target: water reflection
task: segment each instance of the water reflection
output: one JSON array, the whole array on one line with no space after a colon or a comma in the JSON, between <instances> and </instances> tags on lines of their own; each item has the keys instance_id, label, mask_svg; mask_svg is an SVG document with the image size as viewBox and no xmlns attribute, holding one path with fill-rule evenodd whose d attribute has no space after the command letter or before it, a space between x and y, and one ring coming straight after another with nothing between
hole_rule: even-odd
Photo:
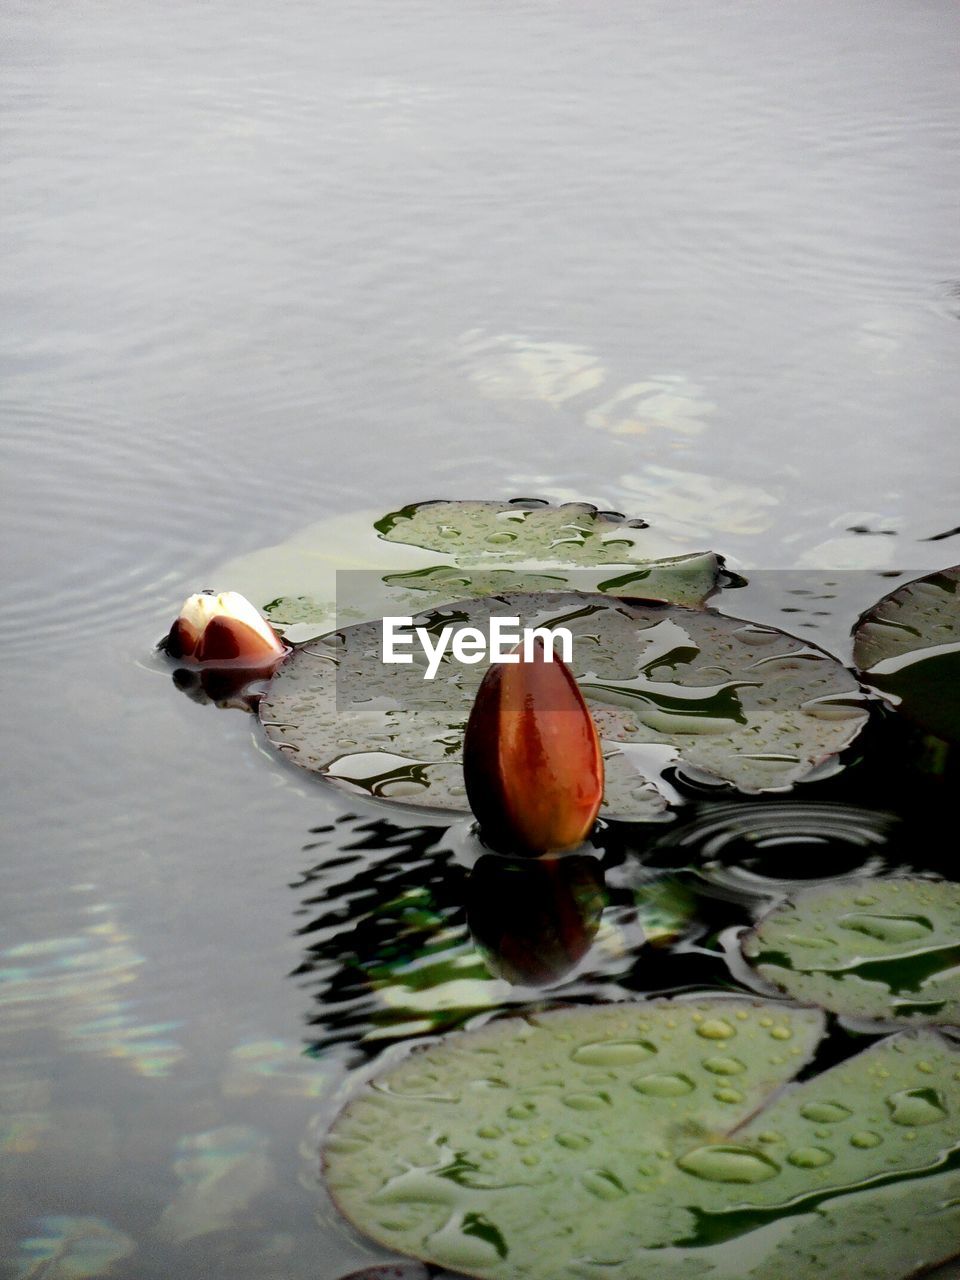
<instances>
[{"instance_id":1,"label":"water reflection","mask_svg":"<svg viewBox=\"0 0 960 1280\"><path fill-rule=\"evenodd\" d=\"M586 426L616 436L634 436L663 431L682 438L700 435L706 429L706 420L718 407L690 378L678 373L652 373L640 380L618 386L603 359L590 349L563 342L541 340L517 334L486 335L481 331L471 331L461 337L458 352L467 365L469 381L483 397L502 402L521 401L538 402L557 407L568 404Z\"/></svg>"},{"instance_id":2,"label":"water reflection","mask_svg":"<svg viewBox=\"0 0 960 1280\"><path fill-rule=\"evenodd\" d=\"M731 918L728 904L714 902L687 866L668 872L644 869L636 842L608 829L592 854L522 864L488 853L465 867L455 833L436 827L397 828L385 820L350 816L315 831L310 855L323 854L293 887L303 892L301 913L309 918L298 931L308 945L296 973L316 999L308 1020L315 1054L338 1042L353 1042L364 1056L401 1039L451 1030L498 1010L561 999L578 1002L624 998L629 992L696 989L729 984L722 954L697 945Z\"/></svg>"},{"instance_id":3,"label":"water reflection","mask_svg":"<svg viewBox=\"0 0 960 1280\"><path fill-rule=\"evenodd\" d=\"M73 1216L52 1214L36 1220L34 1233L20 1242L18 1276L23 1280L78 1280L108 1274L114 1264L134 1253L137 1246L131 1237L100 1218L89 1216Z\"/></svg>"},{"instance_id":4,"label":"water reflection","mask_svg":"<svg viewBox=\"0 0 960 1280\"><path fill-rule=\"evenodd\" d=\"M688 823L663 837L658 846L657 858L674 851L677 855L698 863L712 875L737 876L746 893L748 881L779 884L879 870L884 864L881 855L901 823L893 813L832 802L801 803L776 800L764 803L723 803L702 807Z\"/></svg>"},{"instance_id":5,"label":"water reflection","mask_svg":"<svg viewBox=\"0 0 960 1280\"><path fill-rule=\"evenodd\" d=\"M263 671L204 668L178 668L172 674L172 680L177 689L199 705L213 705L221 709L235 709L248 713L255 714L268 683Z\"/></svg>"},{"instance_id":6,"label":"water reflection","mask_svg":"<svg viewBox=\"0 0 960 1280\"><path fill-rule=\"evenodd\" d=\"M598 930L606 898L602 868L597 858L575 854L560 858L516 859L486 853L472 868L467 886L467 919L470 932L490 971L514 985L549 986L566 977L588 951Z\"/></svg>"},{"instance_id":7,"label":"water reflection","mask_svg":"<svg viewBox=\"0 0 960 1280\"><path fill-rule=\"evenodd\" d=\"M233 1124L182 1137L178 1143L173 1168L181 1184L179 1192L163 1212L155 1228L161 1240L179 1244L238 1225L252 1202L272 1187L277 1178L275 1167L267 1152L269 1136L250 1126Z\"/></svg>"},{"instance_id":8,"label":"water reflection","mask_svg":"<svg viewBox=\"0 0 960 1280\"><path fill-rule=\"evenodd\" d=\"M73 935L18 944L0 953L0 1009L3 1013L0 1040L53 1025L67 1049L123 1061L142 1077L160 1077L168 1074L184 1055L175 1037L176 1023L150 1024L143 1022L130 990L147 958L135 948L133 937L114 918L109 904L95 904L86 910L93 920L81 923Z\"/></svg>"},{"instance_id":9,"label":"water reflection","mask_svg":"<svg viewBox=\"0 0 960 1280\"><path fill-rule=\"evenodd\" d=\"M879 804L888 782L883 769L879 777L829 780L809 801L701 801L688 806L673 826L604 825L589 851L547 860L513 860L485 851L463 825L399 827L382 818L351 814L315 830L307 850L312 861L293 887L300 893L304 958L294 974L315 999L308 1016L312 1052L322 1058L327 1046L348 1041L365 1058L398 1041L445 1032L510 1008L622 999L644 993L674 993L758 986L738 956L738 934L767 909L810 880L882 875L905 866L936 869L950 852L922 837L937 819L937 805L894 811Z\"/></svg>"}]
</instances>

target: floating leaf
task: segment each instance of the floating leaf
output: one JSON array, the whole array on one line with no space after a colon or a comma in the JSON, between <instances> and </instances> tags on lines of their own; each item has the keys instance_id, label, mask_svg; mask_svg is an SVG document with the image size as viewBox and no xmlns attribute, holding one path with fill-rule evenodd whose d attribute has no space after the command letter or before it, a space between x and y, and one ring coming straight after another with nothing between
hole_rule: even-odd
<instances>
[{"instance_id":1,"label":"floating leaf","mask_svg":"<svg viewBox=\"0 0 960 1280\"><path fill-rule=\"evenodd\" d=\"M960 741L960 565L908 583L889 595L860 618L854 633L854 661L867 683L898 704L901 710L934 735L952 741Z\"/></svg>"},{"instance_id":2,"label":"floating leaf","mask_svg":"<svg viewBox=\"0 0 960 1280\"><path fill-rule=\"evenodd\" d=\"M619 513L601 512L587 503L567 503L556 506L533 499L502 503L479 501L438 501L414 503L384 516L375 526L384 539L451 555L460 564L570 565L588 567L642 561L648 526L644 520L626 520Z\"/></svg>"},{"instance_id":3,"label":"floating leaf","mask_svg":"<svg viewBox=\"0 0 960 1280\"><path fill-rule=\"evenodd\" d=\"M789 1090L782 1090L816 1049L824 1023L819 1011L731 999L592 1007L505 1019L410 1055L401 1065L373 1080L336 1120L325 1149L325 1171L330 1190L352 1223L389 1248L490 1280L561 1280L603 1275L618 1280L670 1280L707 1273L714 1280L809 1280L841 1260L845 1274L897 1280L960 1251L960 1062L956 1046L932 1031L896 1035Z\"/></svg>"},{"instance_id":4,"label":"floating leaf","mask_svg":"<svg viewBox=\"0 0 960 1280\"><path fill-rule=\"evenodd\" d=\"M505 502L417 502L385 516L371 511L329 518L305 529L286 542L236 559L218 569L215 580L247 595L289 639L299 643L351 621L416 612L427 604L505 592L579 589L698 605L716 588L721 560L710 551L676 555L677 546L644 524L579 502L554 506L534 499ZM350 600L337 590L337 571L351 571Z\"/></svg>"},{"instance_id":5,"label":"floating leaf","mask_svg":"<svg viewBox=\"0 0 960 1280\"><path fill-rule=\"evenodd\" d=\"M797 998L842 1014L861 1018L907 1020L946 1025L960 1025L960 884L914 878L860 879L806 888L768 914L745 938L742 951L762 976Z\"/></svg>"},{"instance_id":6,"label":"floating leaf","mask_svg":"<svg viewBox=\"0 0 960 1280\"><path fill-rule=\"evenodd\" d=\"M855 680L836 660L796 637L708 611L566 593L517 595L459 602L415 616L414 623L437 632L444 626L487 629L491 616L519 617L521 626L569 627L574 639L573 669L604 742L606 785L603 815L648 821L663 811L665 802L650 782L665 764L679 763L750 792L787 789L820 762L845 748L867 720ZM381 622L351 626L299 650L279 669L259 709L269 740L300 766L315 771L349 791L431 808L466 810L461 751L463 731L486 666L443 661L434 681L425 680L423 652L414 644L411 665L385 665L381 660Z\"/></svg>"},{"instance_id":7,"label":"floating leaf","mask_svg":"<svg viewBox=\"0 0 960 1280\"><path fill-rule=\"evenodd\" d=\"M38 1221L38 1233L20 1242L20 1265L17 1274L20 1280L79 1280L108 1274L113 1263L131 1255L137 1249L133 1239L101 1219L87 1216L46 1215Z\"/></svg>"}]
</instances>

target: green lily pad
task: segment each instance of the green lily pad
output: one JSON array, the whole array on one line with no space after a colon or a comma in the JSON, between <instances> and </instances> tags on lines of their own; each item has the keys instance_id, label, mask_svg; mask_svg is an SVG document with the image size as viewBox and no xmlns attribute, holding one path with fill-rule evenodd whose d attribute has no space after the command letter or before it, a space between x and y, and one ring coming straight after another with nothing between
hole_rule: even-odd
<instances>
[{"instance_id":1,"label":"green lily pad","mask_svg":"<svg viewBox=\"0 0 960 1280\"><path fill-rule=\"evenodd\" d=\"M250 598L292 642L301 643L341 625L387 614L407 615L433 603L506 592L574 589L670 601L696 607L716 589L721 561L713 552L687 553L640 522L578 502L556 506L530 499L511 502L441 501L413 504L386 515L369 511L333 517L310 526L284 543L236 558L220 568L213 577ZM337 590L337 571L351 571L350 600Z\"/></svg>"},{"instance_id":2,"label":"green lily pad","mask_svg":"<svg viewBox=\"0 0 960 1280\"><path fill-rule=\"evenodd\" d=\"M649 541L649 528L644 520L625 520L619 513L601 512L587 503L567 503L556 506L535 499L502 503L483 501L440 501L413 503L381 518L375 526L384 539L452 555L460 563L482 564L486 562L593 566L622 564L644 560L644 544Z\"/></svg>"},{"instance_id":3,"label":"green lily pad","mask_svg":"<svg viewBox=\"0 0 960 1280\"><path fill-rule=\"evenodd\" d=\"M607 786L602 814L641 822L656 817L666 805L652 781L664 765L676 762L749 792L786 789L851 742L867 719L855 679L835 659L795 637L705 610L624 601L596 595L533 593L462 601L415 616L414 625L487 628L490 616L518 616L521 626L567 626L574 638L573 668L604 741ZM425 681L422 651L415 645L412 665L385 665L381 660L381 622L350 626L297 650L278 670L259 709L269 740L301 767L317 772L348 791L412 805L461 811L467 808L462 773L462 736L485 666L443 661L434 681Z\"/></svg>"},{"instance_id":4,"label":"green lily pad","mask_svg":"<svg viewBox=\"0 0 960 1280\"><path fill-rule=\"evenodd\" d=\"M899 706L902 711L928 731L951 742L960 741L960 566L955 566L906 584L886 597L860 618L854 633L854 661L865 682Z\"/></svg>"},{"instance_id":5,"label":"green lily pad","mask_svg":"<svg viewBox=\"0 0 960 1280\"><path fill-rule=\"evenodd\" d=\"M914 878L862 879L816 886L802 891L767 914L742 942L743 953L761 975L796 998L842 1014L862 1018L960 1025L960 884Z\"/></svg>"},{"instance_id":6,"label":"green lily pad","mask_svg":"<svg viewBox=\"0 0 960 1280\"><path fill-rule=\"evenodd\" d=\"M771 1003L716 999L599 1006L504 1019L410 1055L401 1065L371 1081L337 1118L325 1147L325 1174L332 1196L352 1223L390 1249L490 1280L581 1280L674 1280L700 1274L715 1280L813 1280L842 1258L843 1274L898 1280L960 1251L960 1059L956 1045L932 1031L900 1033L789 1089L783 1089L815 1052L824 1026L821 1012Z\"/></svg>"}]
</instances>

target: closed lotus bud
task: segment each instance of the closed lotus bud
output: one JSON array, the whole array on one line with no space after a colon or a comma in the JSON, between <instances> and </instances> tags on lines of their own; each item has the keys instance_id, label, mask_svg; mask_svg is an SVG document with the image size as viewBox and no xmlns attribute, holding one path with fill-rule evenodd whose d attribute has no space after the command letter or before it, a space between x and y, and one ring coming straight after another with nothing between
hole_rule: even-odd
<instances>
[{"instance_id":1,"label":"closed lotus bud","mask_svg":"<svg viewBox=\"0 0 960 1280\"><path fill-rule=\"evenodd\" d=\"M603 795L604 773L600 744L593 720L571 672L560 659L548 660L539 638L533 648L532 661L491 664L480 686L464 736L464 776L469 802L485 838L502 851L535 855L578 846L593 828Z\"/></svg>"},{"instance_id":2,"label":"closed lotus bud","mask_svg":"<svg viewBox=\"0 0 960 1280\"><path fill-rule=\"evenodd\" d=\"M280 639L260 613L245 597L235 592L219 593L203 592L189 597L167 636L164 646L172 657L200 663L237 665L257 669L277 662L288 652Z\"/></svg>"}]
</instances>

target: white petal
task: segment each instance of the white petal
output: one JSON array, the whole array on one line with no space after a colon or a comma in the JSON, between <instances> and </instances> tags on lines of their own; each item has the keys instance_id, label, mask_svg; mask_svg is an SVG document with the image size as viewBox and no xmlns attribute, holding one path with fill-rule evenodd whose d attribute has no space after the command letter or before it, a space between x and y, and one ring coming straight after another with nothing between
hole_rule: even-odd
<instances>
[{"instance_id":1,"label":"white petal","mask_svg":"<svg viewBox=\"0 0 960 1280\"><path fill-rule=\"evenodd\" d=\"M226 592L218 594L200 593L192 595L184 602L179 615L181 621L201 638L208 624L216 617L227 617L244 623L271 645L280 646L276 634L263 616L247 598L236 592Z\"/></svg>"},{"instance_id":2,"label":"white petal","mask_svg":"<svg viewBox=\"0 0 960 1280\"><path fill-rule=\"evenodd\" d=\"M236 592L225 592L215 597L217 604L217 614L230 617L247 625L259 635L271 644L277 644L277 635L263 616L247 598Z\"/></svg>"}]
</instances>

